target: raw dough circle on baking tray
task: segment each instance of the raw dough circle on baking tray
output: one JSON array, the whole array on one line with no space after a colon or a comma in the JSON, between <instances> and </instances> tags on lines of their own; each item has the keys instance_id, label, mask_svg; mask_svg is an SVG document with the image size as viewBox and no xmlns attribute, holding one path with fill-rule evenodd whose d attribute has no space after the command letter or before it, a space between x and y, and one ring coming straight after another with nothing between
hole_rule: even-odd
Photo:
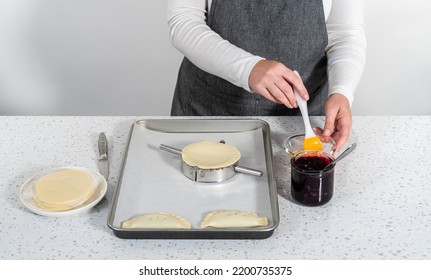
<instances>
[{"instance_id":1,"label":"raw dough circle on baking tray","mask_svg":"<svg viewBox=\"0 0 431 280\"><path fill-rule=\"evenodd\" d=\"M240 151L235 147L231 145L217 142L209 141L201 141L190 144L183 148L182 153L182 158L185 163L190 166L195 166L202 169L218 169L227 167L232 165L236 163L240 159L241 155Z\"/></svg>"}]
</instances>

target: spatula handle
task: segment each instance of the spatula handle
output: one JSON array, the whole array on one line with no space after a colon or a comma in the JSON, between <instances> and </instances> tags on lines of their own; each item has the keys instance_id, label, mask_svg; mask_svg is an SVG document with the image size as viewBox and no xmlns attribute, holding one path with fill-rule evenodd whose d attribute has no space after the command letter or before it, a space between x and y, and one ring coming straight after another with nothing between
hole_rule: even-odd
<instances>
[{"instance_id":1,"label":"spatula handle","mask_svg":"<svg viewBox=\"0 0 431 280\"><path fill-rule=\"evenodd\" d=\"M307 102L300 96L295 87L293 87L293 89L301 114L303 118L305 129L305 137L308 138L315 136L315 135L312 129L308 114ZM295 69L294 73L301 79L301 78L299 74Z\"/></svg>"}]
</instances>

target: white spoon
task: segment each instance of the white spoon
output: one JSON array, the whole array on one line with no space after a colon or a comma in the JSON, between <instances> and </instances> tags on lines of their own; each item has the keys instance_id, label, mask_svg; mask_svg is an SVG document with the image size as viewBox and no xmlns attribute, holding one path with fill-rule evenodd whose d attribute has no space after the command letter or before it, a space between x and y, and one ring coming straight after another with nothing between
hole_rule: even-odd
<instances>
[{"instance_id":1,"label":"white spoon","mask_svg":"<svg viewBox=\"0 0 431 280\"><path fill-rule=\"evenodd\" d=\"M302 98L294 87L293 88L294 92L304 123L305 129L305 133L304 142L303 144L304 150L323 150L323 147L320 138L316 136L311 126L308 114L307 101L306 101ZM298 72L294 71L295 74L300 78L301 78Z\"/></svg>"}]
</instances>

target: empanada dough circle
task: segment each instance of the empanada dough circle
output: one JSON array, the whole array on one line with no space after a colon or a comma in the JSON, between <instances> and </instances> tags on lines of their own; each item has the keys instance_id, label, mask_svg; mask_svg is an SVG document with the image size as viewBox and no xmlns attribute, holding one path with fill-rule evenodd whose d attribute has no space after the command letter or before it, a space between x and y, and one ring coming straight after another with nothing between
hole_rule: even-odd
<instances>
[{"instance_id":1,"label":"empanada dough circle","mask_svg":"<svg viewBox=\"0 0 431 280\"><path fill-rule=\"evenodd\" d=\"M182 158L185 163L190 166L195 166L202 169L219 169L234 165L240 159L241 155L240 151L235 147L231 145L217 142L209 141L201 141L190 144L183 148L182 153Z\"/></svg>"},{"instance_id":2,"label":"empanada dough circle","mask_svg":"<svg viewBox=\"0 0 431 280\"><path fill-rule=\"evenodd\" d=\"M152 213L137 216L132 218L132 219L122 222L122 228L133 228L156 229L190 229L191 225L186 219L176 214L160 212Z\"/></svg>"},{"instance_id":3,"label":"empanada dough circle","mask_svg":"<svg viewBox=\"0 0 431 280\"><path fill-rule=\"evenodd\" d=\"M92 176L86 172L80 170L70 169L64 169L43 176L36 182L34 191L35 195L35 200L40 207L48 210L57 211L67 210L75 207L86 201L94 192L96 188L96 185Z\"/></svg>"},{"instance_id":4,"label":"empanada dough circle","mask_svg":"<svg viewBox=\"0 0 431 280\"><path fill-rule=\"evenodd\" d=\"M268 221L266 217L260 216L254 213L245 211L237 210L218 210L210 213L206 216L201 225L201 228L209 228L207 227L216 228L248 228L253 227L268 226Z\"/></svg>"}]
</instances>

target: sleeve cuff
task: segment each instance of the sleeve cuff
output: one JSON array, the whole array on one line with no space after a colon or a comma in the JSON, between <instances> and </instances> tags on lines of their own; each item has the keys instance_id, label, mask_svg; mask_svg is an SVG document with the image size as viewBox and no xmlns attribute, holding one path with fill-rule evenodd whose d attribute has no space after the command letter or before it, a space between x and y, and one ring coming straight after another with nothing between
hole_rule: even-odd
<instances>
[{"instance_id":1,"label":"sleeve cuff","mask_svg":"<svg viewBox=\"0 0 431 280\"><path fill-rule=\"evenodd\" d=\"M247 64L245 68L244 73L242 76L242 87L246 90L251 93L255 93L254 92L250 87L249 83L249 79L251 72L256 64L260 61L266 59L259 56L254 56Z\"/></svg>"},{"instance_id":2,"label":"sleeve cuff","mask_svg":"<svg viewBox=\"0 0 431 280\"><path fill-rule=\"evenodd\" d=\"M336 93L338 93L344 96L348 99L351 108L353 103L354 98L353 94L347 87L341 86L335 86L331 88L330 88L329 92L328 97L333 94Z\"/></svg>"}]
</instances>

